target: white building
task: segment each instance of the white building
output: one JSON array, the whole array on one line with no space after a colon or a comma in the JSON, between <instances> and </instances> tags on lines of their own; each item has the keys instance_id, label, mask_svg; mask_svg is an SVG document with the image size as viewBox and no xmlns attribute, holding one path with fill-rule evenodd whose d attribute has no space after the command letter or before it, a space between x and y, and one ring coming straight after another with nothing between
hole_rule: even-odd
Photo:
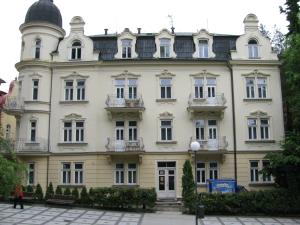
<instances>
[{"instance_id":1,"label":"white building","mask_svg":"<svg viewBox=\"0 0 300 225\"><path fill-rule=\"evenodd\" d=\"M6 110L17 117L17 153L29 166L28 184L41 184L44 190L50 180L54 185L98 187L107 186L128 186L155 187L159 198L181 198L181 182L183 162L187 159L195 160L189 146L192 140L200 141L200 149L197 154L197 179L200 191L206 190L206 179L227 178L236 178L239 184L250 190L272 184L272 177L262 177L258 172L267 162L263 159L267 152L280 150L279 142L284 135L279 62L276 55L272 50L269 39L265 38L258 30L258 18L253 14L248 14L244 20L245 33L239 36L212 34L203 29L196 33L178 33L164 29L157 33L142 33L140 28L136 34L128 29L117 35L106 33L88 37L84 33L85 22L78 15L70 21L71 29L67 37L63 29L60 12L51 0L39 0L29 8L25 21L20 27L22 38L21 60L15 65L19 72L18 86L6 104Z\"/></svg>"}]
</instances>

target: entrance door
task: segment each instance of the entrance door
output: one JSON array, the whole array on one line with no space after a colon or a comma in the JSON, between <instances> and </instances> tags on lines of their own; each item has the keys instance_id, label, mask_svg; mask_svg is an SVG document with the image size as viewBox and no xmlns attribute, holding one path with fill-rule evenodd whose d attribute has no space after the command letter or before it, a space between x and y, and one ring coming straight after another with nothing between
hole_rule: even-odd
<instances>
[{"instance_id":1,"label":"entrance door","mask_svg":"<svg viewBox=\"0 0 300 225\"><path fill-rule=\"evenodd\" d=\"M158 162L158 185L157 190L158 198L161 199L175 199L176 197L176 162Z\"/></svg>"},{"instance_id":2,"label":"entrance door","mask_svg":"<svg viewBox=\"0 0 300 225\"><path fill-rule=\"evenodd\" d=\"M217 121L215 120L208 120L208 150L217 150L218 148L218 142L217 135L218 137L217 130Z\"/></svg>"},{"instance_id":3,"label":"entrance door","mask_svg":"<svg viewBox=\"0 0 300 225\"><path fill-rule=\"evenodd\" d=\"M115 129L116 134L115 149L117 151L124 151L125 147L124 142L124 121L117 121L116 124L116 131Z\"/></svg>"}]
</instances>

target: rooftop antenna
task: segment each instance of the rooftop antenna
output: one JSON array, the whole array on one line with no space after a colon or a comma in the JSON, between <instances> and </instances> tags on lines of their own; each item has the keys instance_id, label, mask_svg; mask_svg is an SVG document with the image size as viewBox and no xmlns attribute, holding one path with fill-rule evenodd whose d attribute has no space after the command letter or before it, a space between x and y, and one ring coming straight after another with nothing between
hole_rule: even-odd
<instances>
[{"instance_id":1,"label":"rooftop antenna","mask_svg":"<svg viewBox=\"0 0 300 225\"><path fill-rule=\"evenodd\" d=\"M172 15L168 15L168 17L170 21L169 20L171 28L175 27L173 26L174 24L173 23L173 19Z\"/></svg>"},{"instance_id":2,"label":"rooftop antenna","mask_svg":"<svg viewBox=\"0 0 300 225\"><path fill-rule=\"evenodd\" d=\"M208 17L206 20L206 28L208 32L209 30L208 21Z\"/></svg>"}]
</instances>

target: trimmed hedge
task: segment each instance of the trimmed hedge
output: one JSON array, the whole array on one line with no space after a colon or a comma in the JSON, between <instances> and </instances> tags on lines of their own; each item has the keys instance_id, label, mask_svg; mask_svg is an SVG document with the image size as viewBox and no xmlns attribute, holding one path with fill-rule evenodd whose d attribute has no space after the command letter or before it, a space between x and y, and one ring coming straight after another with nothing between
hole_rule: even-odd
<instances>
[{"instance_id":1,"label":"trimmed hedge","mask_svg":"<svg viewBox=\"0 0 300 225\"><path fill-rule=\"evenodd\" d=\"M134 208L139 209L141 208L144 209L148 208L149 210L155 206L156 198L156 193L154 188L149 189L139 188L125 188L111 187L113 188L107 187L109 188L95 188L91 194L90 192L90 198L92 205L103 208L125 209L130 209Z\"/></svg>"},{"instance_id":2,"label":"trimmed hedge","mask_svg":"<svg viewBox=\"0 0 300 225\"><path fill-rule=\"evenodd\" d=\"M276 215L284 215L289 214L295 215L300 213L300 193L291 193L286 190L282 189L275 189L273 190L255 191L236 193L238 194L232 194L200 193L198 196L198 203L204 205L205 209L205 214L215 214L234 215L238 214L247 215L253 214ZM193 208L189 210L194 213L195 212L194 203ZM195 197L194 200L195 203Z\"/></svg>"}]
</instances>

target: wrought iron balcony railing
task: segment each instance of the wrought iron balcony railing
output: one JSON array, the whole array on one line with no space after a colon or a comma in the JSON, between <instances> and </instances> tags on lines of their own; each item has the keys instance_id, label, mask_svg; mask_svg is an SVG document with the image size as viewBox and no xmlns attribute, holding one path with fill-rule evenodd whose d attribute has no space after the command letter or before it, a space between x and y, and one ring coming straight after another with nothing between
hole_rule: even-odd
<instances>
[{"instance_id":1,"label":"wrought iron balcony railing","mask_svg":"<svg viewBox=\"0 0 300 225\"><path fill-rule=\"evenodd\" d=\"M114 138L107 138L107 142L106 146L105 146L108 152L143 152L144 150L143 138L139 138L136 140L117 140Z\"/></svg>"},{"instance_id":2,"label":"wrought iron balcony railing","mask_svg":"<svg viewBox=\"0 0 300 225\"><path fill-rule=\"evenodd\" d=\"M227 139L226 141L226 136L222 136L221 138L217 139L210 139L200 140L193 137L190 138L189 147L190 149L190 146L191 142L196 141L200 144L200 148L199 151L201 154L201 151L207 151L211 152L216 151L227 150L228 144Z\"/></svg>"}]
</instances>

